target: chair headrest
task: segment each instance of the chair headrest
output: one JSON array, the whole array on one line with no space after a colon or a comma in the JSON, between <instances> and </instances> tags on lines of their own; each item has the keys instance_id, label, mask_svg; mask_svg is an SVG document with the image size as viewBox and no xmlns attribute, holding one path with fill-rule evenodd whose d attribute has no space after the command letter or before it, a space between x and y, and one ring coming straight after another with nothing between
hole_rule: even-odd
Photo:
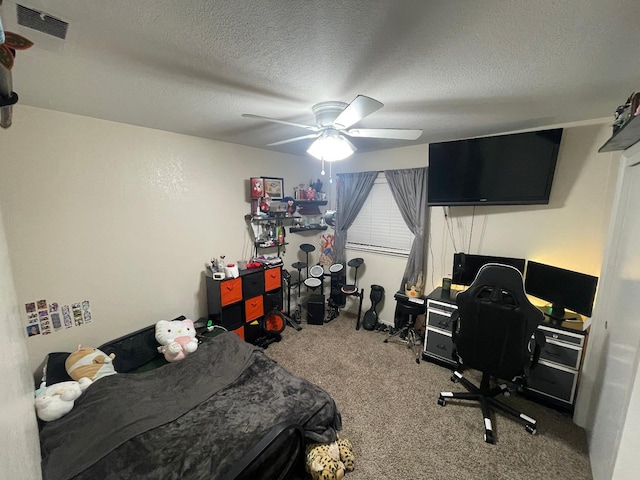
<instances>
[{"instance_id":1,"label":"chair headrest","mask_svg":"<svg viewBox=\"0 0 640 480\"><path fill-rule=\"evenodd\" d=\"M526 295L523 278L519 270L511 266L502 264L490 263L482 266L478 272L475 279L466 291L460 293L456 298L458 305L469 300L474 297L491 291L490 301L499 303L503 302L512 304L515 301L517 305L523 306L540 311L530 303ZM503 292L508 292L508 295L503 295Z\"/></svg>"}]
</instances>

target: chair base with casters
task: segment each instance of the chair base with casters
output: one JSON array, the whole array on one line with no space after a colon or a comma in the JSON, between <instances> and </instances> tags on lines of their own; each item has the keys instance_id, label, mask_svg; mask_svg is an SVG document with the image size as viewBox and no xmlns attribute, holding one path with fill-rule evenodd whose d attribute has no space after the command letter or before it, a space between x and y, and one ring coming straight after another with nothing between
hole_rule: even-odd
<instances>
[{"instance_id":1,"label":"chair base with casters","mask_svg":"<svg viewBox=\"0 0 640 480\"><path fill-rule=\"evenodd\" d=\"M425 313L425 306L418 304L407 304L399 302L396 307L396 315L401 315L406 318L406 322L404 326L388 336L384 341L384 343L388 343L391 338L400 337L412 351L415 357L415 362L419 364L422 353L422 348L419 336L415 329L415 325L418 315Z\"/></svg>"},{"instance_id":2,"label":"chair base with casters","mask_svg":"<svg viewBox=\"0 0 640 480\"><path fill-rule=\"evenodd\" d=\"M491 414L491 410L499 410L525 423L525 430L532 435L537 432L537 421L525 414L499 401L495 397L501 394L507 396L511 394L506 384L501 384L494 387L490 387L490 375L487 373L483 373L480 387L478 387L465 378L460 372L454 370L451 380L454 382L460 382L469 392L441 392L438 401L438 405L445 406L448 400L469 400L478 402L482 412L485 428L484 441L491 444L495 443L494 432L492 428Z\"/></svg>"},{"instance_id":3,"label":"chair base with casters","mask_svg":"<svg viewBox=\"0 0 640 480\"><path fill-rule=\"evenodd\" d=\"M459 381L468 391L463 393L441 392L438 399L439 405L444 406L449 399L470 400L479 403L482 412L485 430L484 439L487 443L495 443L494 433L491 420L492 410L498 410L525 423L525 430L531 434L536 434L537 421L494 398L499 394L510 395L509 389L504 384L491 389L490 378L510 379L517 384L524 384L527 374L536 366L545 337L535 331L543 319L541 311L530 302L524 289L524 283L521 272L508 265L489 263L481 267L469 288L456 296L457 309L451 315L452 323L451 328L455 359L462 365L483 373L479 388L456 371L451 378L454 382Z\"/></svg>"}]
</instances>

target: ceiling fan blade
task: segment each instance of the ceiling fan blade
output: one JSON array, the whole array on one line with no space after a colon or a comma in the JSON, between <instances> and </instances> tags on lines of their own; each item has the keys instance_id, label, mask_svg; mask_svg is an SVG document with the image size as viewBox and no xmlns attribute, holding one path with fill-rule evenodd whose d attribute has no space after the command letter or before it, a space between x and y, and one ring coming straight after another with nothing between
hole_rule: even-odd
<instances>
[{"instance_id":1,"label":"ceiling fan blade","mask_svg":"<svg viewBox=\"0 0 640 480\"><path fill-rule=\"evenodd\" d=\"M318 136L318 135L319 134L315 133L314 134L310 134L302 136L292 138L285 140L280 141L267 144L267 146L275 146L284 144L301 140L310 138L314 138Z\"/></svg>"},{"instance_id":2,"label":"ceiling fan blade","mask_svg":"<svg viewBox=\"0 0 640 480\"><path fill-rule=\"evenodd\" d=\"M352 137L367 138L395 139L404 140L417 140L422 134L422 130L416 129L361 129L355 128L343 132Z\"/></svg>"},{"instance_id":3,"label":"ceiling fan blade","mask_svg":"<svg viewBox=\"0 0 640 480\"><path fill-rule=\"evenodd\" d=\"M333 123L338 129L345 129L355 124L367 116L383 107L383 103L369 97L361 95L358 95L338 116Z\"/></svg>"},{"instance_id":4,"label":"ceiling fan blade","mask_svg":"<svg viewBox=\"0 0 640 480\"><path fill-rule=\"evenodd\" d=\"M282 120L251 114L242 114L242 117L268 121L297 127L302 128L313 131L318 131L319 129L318 127L314 126L301 124Z\"/></svg>"}]
</instances>

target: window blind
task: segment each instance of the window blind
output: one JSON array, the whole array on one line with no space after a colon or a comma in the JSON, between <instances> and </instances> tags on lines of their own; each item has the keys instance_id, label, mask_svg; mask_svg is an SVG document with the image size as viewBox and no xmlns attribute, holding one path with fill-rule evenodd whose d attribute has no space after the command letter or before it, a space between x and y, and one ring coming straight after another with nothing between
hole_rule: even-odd
<instances>
[{"instance_id":1,"label":"window blind","mask_svg":"<svg viewBox=\"0 0 640 480\"><path fill-rule=\"evenodd\" d=\"M391 255L408 256L413 242L414 236L404 222L387 182L383 174L379 174L362 208L354 222L348 230L346 247L350 249L370 251Z\"/></svg>"}]
</instances>

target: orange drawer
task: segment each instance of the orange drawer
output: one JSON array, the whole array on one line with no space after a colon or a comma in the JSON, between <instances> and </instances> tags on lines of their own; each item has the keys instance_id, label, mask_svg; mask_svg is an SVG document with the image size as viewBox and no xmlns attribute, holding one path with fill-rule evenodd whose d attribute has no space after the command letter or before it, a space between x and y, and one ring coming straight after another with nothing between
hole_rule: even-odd
<instances>
[{"instance_id":1,"label":"orange drawer","mask_svg":"<svg viewBox=\"0 0 640 480\"><path fill-rule=\"evenodd\" d=\"M271 268L264 271L265 280L264 285L265 283L265 291L268 291L280 288L281 284L281 268Z\"/></svg>"},{"instance_id":2,"label":"orange drawer","mask_svg":"<svg viewBox=\"0 0 640 480\"><path fill-rule=\"evenodd\" d=\"M220 283L220 289L221 305L223 306L231 304L242 300L242 282L240 277L233 279L225 280Z\"/></svg>"},{"instance_id":3,"label":"orange drawer","mask_svg":"<svg viewBox=\"0 0 640 480\"><path fill-rule=\"evenodd\" d=\"M261 317L264 313L263 300L263 296L261 295L252 298L245 301L245 322L249 322L257 318Z\"/></svg>"},{"instance_id":4,"label":"orange drawer","mask_svg":"<svg viewBox=\"0 0 640 480\"><path fill-rule=\"evenodd\" d=\"M244 326L243 326L233 330L233 333L237 334L242 340L245 340L245 333Z\"/></svg>"}]
</instances>

